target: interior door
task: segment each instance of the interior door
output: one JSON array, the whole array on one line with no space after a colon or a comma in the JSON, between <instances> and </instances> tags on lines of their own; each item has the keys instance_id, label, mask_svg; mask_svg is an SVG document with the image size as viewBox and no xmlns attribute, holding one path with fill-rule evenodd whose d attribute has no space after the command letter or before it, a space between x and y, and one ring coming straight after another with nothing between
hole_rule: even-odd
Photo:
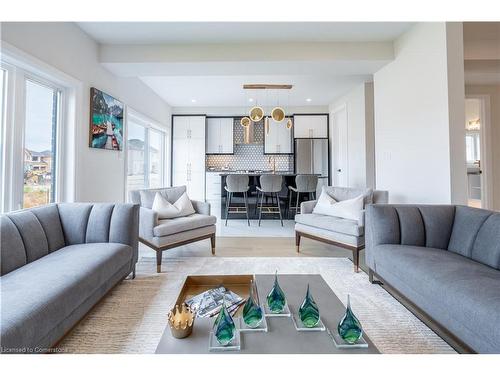
<instances>
[{"instance_id":1,"label":"interior door","mask_svg":"<svg viewBox=\"0 0 500 375\"><path fill-rule=\"evenodd\" d=\"M333 164L332 162L333 169L332 174L334 186L342 186L347 187L349 186L348 173L348 124L347 107L343 106L333 112Z\"/></svg>"}]
</instances>

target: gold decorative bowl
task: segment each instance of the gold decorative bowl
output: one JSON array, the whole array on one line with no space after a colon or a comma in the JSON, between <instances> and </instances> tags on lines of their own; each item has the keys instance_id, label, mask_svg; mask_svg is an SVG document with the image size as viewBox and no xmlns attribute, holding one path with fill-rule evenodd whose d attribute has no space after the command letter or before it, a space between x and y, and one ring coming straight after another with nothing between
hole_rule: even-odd
<instances>
[{"instance_id":1,"label":"gold decorative bowl","mask_svg":"<svg viewBox=\"0 0 500 375\"><path fill-rule=\"evenodd\" d=\"M195 316L195 312L190 309L186 304L182 304L179 310L179 305L177 305L169 311L168 316L168 321L171 331L173 337L180 339L184 338L189 336L192 332Z\"/></svg>"}]
</instances>

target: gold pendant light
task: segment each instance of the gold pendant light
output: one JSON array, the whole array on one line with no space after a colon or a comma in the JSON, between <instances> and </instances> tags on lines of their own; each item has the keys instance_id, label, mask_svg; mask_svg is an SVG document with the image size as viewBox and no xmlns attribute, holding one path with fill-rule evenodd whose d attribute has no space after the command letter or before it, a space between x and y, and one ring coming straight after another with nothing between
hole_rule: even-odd
<instances>
[{"instance_id":1,"label":"gold pendant light","mask_svg":"<svg viewBox=\"0 0 500 375\"><path fill-rule=\"evenodd\" d=\"M286 125L286 127L289 131L292 128L293 124L291 118L288 118Z\"/></svg>"},{"instance_id":2,"label":"gold pendant light","mask_svg":"<svg viewBox=\"0 0 500 375\"><path fill-rule=\"evenodd\" d=\"M272 109L271 114L272 119L276 122L282 122L285 118L285 113L282 107L276 107Z\"/></svg>"},{"instance_id":3,"label":"gold pendant light","mask_svg":"<svg viewBox=\"0 0 500 375\"><path fill-rule=\"evenodd\" d=\"M259 122L264 116L264 111L261 107L257 106L254 107L250 109L249 115L250 119L254 122Z\"/></svg>"},{"instance_id":4,"label":"gold pendant light","mask_svg":"<svg viewBox=\"0 0 500 375\"><path fill-rule=\"evenodd\" d=\"M241 126L245 127L245 128L249 126L251 121L249 117L244 117L242 118L241 118L240 122Z\"/></svg>"}]
</instances>

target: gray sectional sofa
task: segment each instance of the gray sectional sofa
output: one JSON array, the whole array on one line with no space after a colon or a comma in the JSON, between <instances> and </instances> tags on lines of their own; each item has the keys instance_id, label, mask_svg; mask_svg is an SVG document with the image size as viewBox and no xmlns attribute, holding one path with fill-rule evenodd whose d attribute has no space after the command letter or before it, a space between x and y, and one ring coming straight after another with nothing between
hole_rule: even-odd
<instances>
[{"instance_id":1,"label":"gray sectional sofa","mask_svg":"<svg viewBox=\"0 0 500 375\"><path fill-rule=\"evenodd\" d=\"M426 323L461 352L500 353L500 213L461 206L445 205L384 205L368 206L366 214L366 260L372 282L380 281Z\"/></svg>"},{"instance_id":2,"label":"gray sectional sofa","mask_svg":"<svg viewBox=\"0 0 500 375\"><path fill-rule=\"evenodd\" d=\"M0 219L1 273L0 281L1 293L0 345L3 353L32 353L49 351L110 289L132 272L134 276L138 253L138 232L139 206L130 204L107 204L66 203L49 205L2 215Z\"/></svg>"}]
</instances>

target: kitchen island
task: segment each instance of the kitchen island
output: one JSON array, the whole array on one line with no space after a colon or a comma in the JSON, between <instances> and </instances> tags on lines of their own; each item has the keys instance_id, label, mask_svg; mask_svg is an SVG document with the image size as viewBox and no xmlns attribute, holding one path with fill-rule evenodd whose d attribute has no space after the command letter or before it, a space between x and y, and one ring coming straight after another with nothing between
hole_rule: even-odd
<instances>
[{"instance_id":1,"label":"kitchen island","mask_svg":"<svg viewBox=\"0 0 500 375\"><path fill-rule=\"evenodd\" d=\"M220 197L221 201L220 210L221 218L225 220L226 216L226 207L227 193L224 188L227 176L231 174L248 175L249 179L248 201L249 209L249 219L259 219L259 211L256 207L257 203L257 186L260 186L259 181L260 176L266 174L274 174L283 176L282 188L279 195L283 219L293 219L293 217L288 217L288 198L289 191L288 186L295 186L295 181L296 173L289 171L272 171L256 170L234 171L218 171L221 181ZM244 202L243 193L233 193L231 206L240 206L244 209ZM229 220L234 219L246 219L246 213L235 213L231 212L229 216ZM279 214L262 214L262 220L279 220ZM264 205L271 201L271 196L269 195L264 197ZM303 200L308 200L310 197L304 197Z\"/></svg>"}]
</instances>

